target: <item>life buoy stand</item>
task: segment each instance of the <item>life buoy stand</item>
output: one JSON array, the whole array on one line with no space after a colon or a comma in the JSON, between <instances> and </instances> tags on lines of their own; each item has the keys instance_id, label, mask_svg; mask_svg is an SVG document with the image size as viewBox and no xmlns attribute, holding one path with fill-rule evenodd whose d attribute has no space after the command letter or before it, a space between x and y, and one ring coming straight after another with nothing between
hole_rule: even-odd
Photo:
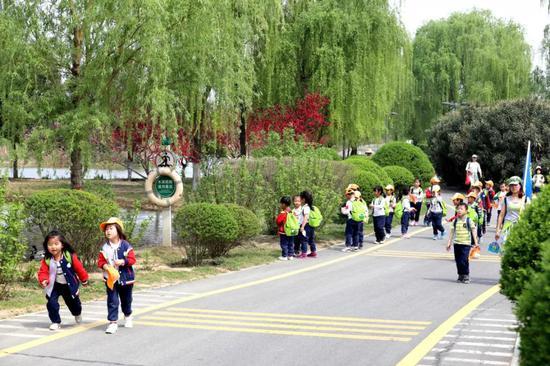
<instances>
[{"instance_id":1,"label":"life buoy stand","mask_svg":"<svg viewBox=\"0 0 550 366\"><path fill-rule=\"evenodd\" d=\"M168 207L172 205L181 199L183 194L183 183L178 173L174 170L168 167L160 167L149 173L149 174L145 182L145 192L150 202L161 207ZM168 176L175 182L176 188L174 195L168 198L160 198L156 196L154 190L153 186L156 180L160 176Z\"/></svg>"}]
</instances>

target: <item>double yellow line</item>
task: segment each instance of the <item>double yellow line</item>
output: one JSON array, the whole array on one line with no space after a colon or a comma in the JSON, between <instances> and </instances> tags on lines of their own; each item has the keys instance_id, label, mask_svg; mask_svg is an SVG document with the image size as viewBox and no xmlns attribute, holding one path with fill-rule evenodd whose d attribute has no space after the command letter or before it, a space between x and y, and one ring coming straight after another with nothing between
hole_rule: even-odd
<instances>
[{"instance_id":1,"label":"double yellow line","mask_svg":"<svg viewBox=\"0 0 550 366\"><path fill-rule=\"evenodd\" d=\"M253 333L349 339L407 342L424 329L432 322L346 317L336 317L308 315L263 313L182 308L173 307L140 318L134 323L146 326L183 328Z\"/></svg>"},{"instance_id":2,"label":"double yellow line","mask_svg":"<svg viewBox=\"0 0 550 366\"><path fill-rule=\"evenodd\" d=\"M382 250L369 254L369 256L386 257L395 257L402 258L421 259L446 260L454 260L454 255L452 254L429 252L418 252L386 250ZM496 256L485 256L485 255L480 258L471 260L471 262L485 262L500 263L500 257Z\"/></svg>"}]
</instances>

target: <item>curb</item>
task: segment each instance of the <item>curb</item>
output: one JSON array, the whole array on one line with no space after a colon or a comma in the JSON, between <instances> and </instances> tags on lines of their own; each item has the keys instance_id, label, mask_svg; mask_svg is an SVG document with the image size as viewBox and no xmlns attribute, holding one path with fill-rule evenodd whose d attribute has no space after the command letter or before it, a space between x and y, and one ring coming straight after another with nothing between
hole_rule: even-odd
<instances>
[{"instance_id":1,"label":"curb","mask_svg":"<svg viewBox=\"0 0 550 366\"><path fill-rule=\"evenodd\" d=\"M516 340L515 345L513 352L513 356L511 364L511 366L519 366L520 352L519 347L520 341L520 337L519 332Z\"/></svg>"}]
</instances>

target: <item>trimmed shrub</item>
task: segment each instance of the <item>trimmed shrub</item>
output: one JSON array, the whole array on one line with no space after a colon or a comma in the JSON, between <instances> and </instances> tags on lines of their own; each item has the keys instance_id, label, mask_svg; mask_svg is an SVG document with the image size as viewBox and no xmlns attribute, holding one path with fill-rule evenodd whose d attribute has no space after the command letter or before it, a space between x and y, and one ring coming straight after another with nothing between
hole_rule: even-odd
<instances>
[{"instance_id":1,"label":"trimmed shrub","mask_svg":"<svg viewBox=\"0 0 550 366\"><path fill-rule=\"evenodd\" d=\"M372 160L382 166L400 166L409 170L414 176L414 178L419 178L422 180L423 184L429 182L430 178L435 175L435 171L428 157L420 148L404 142L389 142L391 143L384 144L373 156Z\"/></svg>"},{"instance_id":2,"label":"trimmed shrub","mask_svg":"<svg viewBox=\"0 0 550 366\"><path fill-rule=\"evenodd\" d=\"M358 184L363 198L368 204L374 199L374 195L373 191L374 187L378 185L382 185L380 178L372 172L357 169L352 176L350 183Z\"/></svg>"},{"instance_id":3,"label":"trimmed shrub","mask_svg":"<svg viewBox=\"0 0 550 366\"><path fill-rule=\"evenodd\" d=\"M529 366L550 365L550 353L544 350L550 349L550 328L547 323L550 317L550 241L546 241L543 245L545 249L543 259L541 266L542 272L534 275L525 288L518 300L518 304L515 311L519 321L520 345L520 350L521 354L520 361L522 366Z\"/></svg>"},{"instance_id":4,"label":"trimmed shrub","mask_svg":"<svg viewBox=\"0 0 550 366\"><path fill-rule=\"evenodd\" d=\"M18 203L11 204L6 202L5 198L7 182L6 177L0 180L0 281L0 299L5 299L9 297L11 293L11 287L19 275L18 268L24 257L26 246L22 237L24 218L22 205Z\"/></svg>"},{"instance_id":5,"label":"trimmed shrub","mask_svg":"<svg viewBox=\"0 0 550 366\"><path fill-rule=\"evenodd\" d=\"M400 190L405 187L410 187L414 182L415 177L412 172L405 168L400 166L385 166L383 168L393 181L394 183L396 196Z\"/></svg>"},{"instance_id":6,"label":"trimmed shrub","mask_svg":"<svg viewBox=\"0 0 550 366\"><path fill-rule=\"evenodd\" d=\"M230 210L226 206L206 203L196 203L181 207L177 212L174 219L174 227L181 241L180 243L185 249L189 264L194 265L200 265L206 257L215 258L226 254L235 244L239 234L239 229L238 224Z\"/></svg>"},{"instance_id":7,"label":"trimmed shrub","mask_svg":"<svg viewBox=\"0 0 550 366\"><path fill-rule=\"evenodd\" d=\"M25 210L31 224L36 225L44 236L51 230L55 229L60 230L74 247L83 263L88 268L93 268L99 251L99 244L105 237L98 227L99 223L111 217L119 215L119 209L115 202L103 198L88 192L66 189L52 189L38 192L33 194L24 201Z\"/></svg>"},{"instance_id":8,"label":"trimmed shrub","mask_svg":"<svg viewBox=\"0 0 550 366\"><path fill-rule=\"evenodd\" d=\"M344 163L352 165L362 170L363 171L372 173L378 177L382 185L393 184L393 181L384 169L374 161L372 159L365 156L354 155L344 160Z\"/></svg>"},{"instance_id":9,"label":"trimmed shrub","mask_svg":"<svg viewBox=\"0 0 550 366\"><path fill-rule=\"evenodd\" d=\"M314 203L325 215L337 211L340 197L346 185L350 182L352 168L340 162L321 160L311 156L304 156L295 158L282 158L242 159L236 162L227 160L209 175L203 178L197 191L189 194L186 202L234 203L252 210L257 217L263 220L269 233L276 233L275 217L278 213L280 197L286 195L295 195L304 190L312 191L314 198Z\"/></svg>"},{"instance_id":10,"label":"trimmed shrub","mask_svg":"<svg viewBox=\"0 0 550 366\"><path fill-rule=\"evenodd\" d=\"M258 235L259 235L262 230L260 221L256 215L250 210L244 207L240 206L236 204L224 204L224 206L230 211L237 223L238 228L238 232L237 241L249 240Z\"/></svg>"},{"instance_id":11,"label":"trimmed shrub","mask_svg":"<svg viewBox=\"0 0 550 366\"><path fill-rule=\"evenodd\" d=\"M336 150L328 147L323 146L313 143L309 143L304 140L303 136L296 137L294 130L289 128L284 130L282 135L275 131L271 131L268 133L267 140L264 146L252 150L251 155L256 158L273 157L277 158L290 157L298 157L309 156L324 160L341 160L341 158Z\"/></svg>"},{"instance_id":12,"label":"trimmed shrub","mask_svg":"<svg viewBox=\"0 0 550 366\"><path fill-rule=\"evenodd\" d=\"M501 268L501 276L500 283L504 294L512 300L517 300L527 283L534 273L542 271L541 262L543 245L547 245L550 237L550 189L545 188L531 204L526 209L522 214L520 220L512 229L505 244Z\"/></svg>"}]
</instances>

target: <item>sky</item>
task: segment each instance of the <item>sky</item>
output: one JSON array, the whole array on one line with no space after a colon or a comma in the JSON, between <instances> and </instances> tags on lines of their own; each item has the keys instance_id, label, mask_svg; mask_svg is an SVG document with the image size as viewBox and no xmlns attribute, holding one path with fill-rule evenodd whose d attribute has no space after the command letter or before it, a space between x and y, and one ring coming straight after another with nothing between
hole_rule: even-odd
<instances>
[{"instance_id":1,"label":"sky","mask_svg":"<svg viewBox=\"0 0 550 366\"><path fill-rule=\"evenodd\" d=\"M546 4L541 5L541 0L393 0L395 4L401 4L400 9L401 19L412 38L417 29L430 20L446 18L454 12L466 12L474 9L485 9L489 10L498 18L514 21L523 27L526 40L531 46L533 58L533 66L542 66L543 64L540 49L545 25L550 24L550 16L548 12L548 8Z\"/></svg>"}]
</instances>

